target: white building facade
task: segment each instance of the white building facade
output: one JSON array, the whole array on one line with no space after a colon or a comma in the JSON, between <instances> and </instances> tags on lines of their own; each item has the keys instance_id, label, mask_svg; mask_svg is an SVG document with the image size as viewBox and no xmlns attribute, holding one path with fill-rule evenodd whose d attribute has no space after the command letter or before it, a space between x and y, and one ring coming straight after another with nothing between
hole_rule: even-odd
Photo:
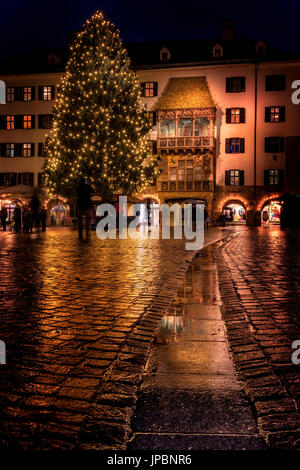
<instances>
[{"instance_id":1,"label":"white building facade","mask_svg":"<svg viewBox=\"0 0 300 470\"><path fill-rule=\"evenodd\" d=\"M153 123L151 135L153 151L157 155L161 169L156 185L138 196L158 202L184 202L187 198L204 201L211 217L216 218L222 214L231 213L232 220L241 222L247 220L248 225L260 224L262 211L268 206L270 219L276 219L279 199L285 193L299 194L300 162L300 105L292 103L293 83L300 78L300 60L292 56L281 56L268 52L264 43L247 42L247 53L244 58L240 52L241 42L227 40L205 44L205 53L195 47L191 54L183 50L179 55L177 43L158 44L154 46L136 45L129 52L141 85L142 95L142 104L146 106ZM2 71L0 78L6 85L6 104L0 104L0 204L4 204L12 210L16 201L25 203L34 191L42 188L42 169L45 158L43 146L47 132L51 127L51 110L57 93L57 89L63 70L63 62L53 53L48 53L46 70L31 72ZM60 203L68 209L67 201L55 201ZM46 201L51 209L54 202Z\"/></svg>"}]
</instances>

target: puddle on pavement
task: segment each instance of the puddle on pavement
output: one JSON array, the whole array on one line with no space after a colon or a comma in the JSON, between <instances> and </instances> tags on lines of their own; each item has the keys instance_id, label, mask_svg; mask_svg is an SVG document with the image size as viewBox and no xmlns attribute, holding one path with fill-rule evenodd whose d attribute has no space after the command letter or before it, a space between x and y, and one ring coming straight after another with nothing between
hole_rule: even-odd
<instances>
[{"instance_id":1,"label":"puddle on pavement","mask_svg":"<svg viewBox=\"0 0 300 470\"><path fill-rule=\"evenodd\" d=\"M128 445L128 449L133 450L147 449L154 450L253 449L264 449L264 442L258 435L249 404L241 390L229 352L226 338L225 329L220 310L221 302L219 290L217 269L214 257L214 249L210 246L201 251L194 259L180 285L175 299L168 311L161 320L159 331L149 357L140 391L135 413L132 423L133 437Z\"/></svg>"}]
</instances>

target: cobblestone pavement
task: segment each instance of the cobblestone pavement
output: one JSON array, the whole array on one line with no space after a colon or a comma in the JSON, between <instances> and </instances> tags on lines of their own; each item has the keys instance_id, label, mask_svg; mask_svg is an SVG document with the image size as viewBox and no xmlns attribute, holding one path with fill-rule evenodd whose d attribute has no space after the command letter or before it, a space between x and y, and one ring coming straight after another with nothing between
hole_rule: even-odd
<instances>
[{"instance_id":1,"label":"cobblestone pavement","mask_svg":"<svg viewBox=\"0 0 300 470\"><path fill-rule=\"evenodd\" d=\"M148 353L157 323L176 293L178 283L195 253L185 251L183 241L153 240L113 240L99 241L93 232L91 242L79 242L76 232L66 228L49 229L46 234L16 235L12 233L0 233L0 268L1 314L0 339L5 341L7 349L7 365L0 365L0 401L0 446L30 449L63 449L80 448L89 449L122 448L130 429L129 424L143 365Z\"/></svg>"},{"instance_id":2,"label":"cobblestone pavement","mask_svg":"<svg viewBox=\"0 0 300 470\"><path fill-rule=\"evenodd\" d=\"M226 324L228 337L233 357L248 396L253 404L260 431L270 446L279 448L300 449L300 366L293 365L291 359L292 350L291 345L293 341L300 339L300 232L283 231L277 226L268 228L238 229L239 235L230 240L222 249L217 252L220 288L223 305L223 317Z\"/></svg>"}]
</instances>

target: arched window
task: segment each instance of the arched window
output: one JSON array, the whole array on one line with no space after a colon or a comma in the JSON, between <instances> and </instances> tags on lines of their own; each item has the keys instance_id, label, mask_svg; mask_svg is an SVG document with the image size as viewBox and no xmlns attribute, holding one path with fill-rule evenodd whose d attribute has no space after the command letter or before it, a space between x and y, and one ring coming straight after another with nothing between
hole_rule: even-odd
<instances>
[{"instance_id":1,"label":"arched window","mask_svg":"<svg viewBox=\"0 0 300 470\"><path fill-rule=\"evenodd\" d=\"M160 133L161 137L175 137L175 121L167 119L163 119L160 124Z\"/></svg>"},{"instance_id":2,"label":"arched window","mask_svg":"<svg viewBox=\"0 0 300 470\"><path fill-rule=\"evenodd\" d=\"M179 119L178 122L178 131L177 133L178 137L181 137L188 136L186 137L193 136L193 123L191 119Z\"/></svg>"},{"instance_id":3,"label":"arched window","mask_svg":"<svg viewBox=\"0 0 300 470\"><path fill-rule=\"evenodd\" d=\"M196 119L195 120L195 128L194 132L195 137L201 136L205 136L209 135L209 126L210 122L208 118L198 118Z\"/></svg>"}]
</instances>

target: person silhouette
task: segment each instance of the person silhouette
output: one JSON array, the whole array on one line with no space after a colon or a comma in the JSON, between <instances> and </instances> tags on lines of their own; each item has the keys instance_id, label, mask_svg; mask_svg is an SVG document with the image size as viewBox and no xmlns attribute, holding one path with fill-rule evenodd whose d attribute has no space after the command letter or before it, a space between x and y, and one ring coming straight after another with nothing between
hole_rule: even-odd
<instances>
[{"instance_id":1,"label":"person silhouette","mask_svg":"<svg viewBox=\"0 0 300 470\"><path fill-rule=\"evenodd\" d=\"M85 217L86 238L89 238L90 230L91 226L92 210L92 204L91 197L93 190L87 179L81 177L78 184L77 189L77 199L78 221L78 226L79 236L81 240L83 237L83 222Z\"/></svg>"}]
</instances>

